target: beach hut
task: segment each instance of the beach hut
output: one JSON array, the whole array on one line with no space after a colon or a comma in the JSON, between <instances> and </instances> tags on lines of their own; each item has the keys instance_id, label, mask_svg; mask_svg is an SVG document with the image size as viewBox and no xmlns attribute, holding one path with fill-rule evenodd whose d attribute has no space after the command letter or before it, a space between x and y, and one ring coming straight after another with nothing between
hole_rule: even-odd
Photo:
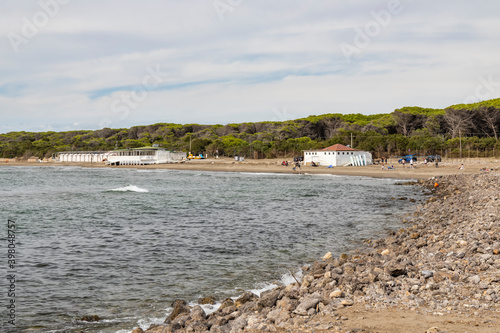
<instances>
[{"instance_id":1,"label":"beach hut","mask_svg":"<svg viewBox=\"0 0 500 333\"><path fill-rule=\"evenodd\" d=\"M366 151L356 149L340 144L336 144L320 150L310 150L304 151L304 165L311 165L313 161L316 165L326 166L360 166L373 164L372 159L372 154Z\"/></svg>"},{"instance_id":2,"label":"beach hut","mask_svg":"<svg viewBox=\"0 0 500 333\"><path fill-rule=\"evenodd\" d=\"M163 148L155 147L143 147L141 148L137 148L117 150L110 152L108 157L106 163L112 165L139 165L154 164L177 163L185 160L187 155L186 152L182 152L170 151Z\"/></svg>"}]
</instances>

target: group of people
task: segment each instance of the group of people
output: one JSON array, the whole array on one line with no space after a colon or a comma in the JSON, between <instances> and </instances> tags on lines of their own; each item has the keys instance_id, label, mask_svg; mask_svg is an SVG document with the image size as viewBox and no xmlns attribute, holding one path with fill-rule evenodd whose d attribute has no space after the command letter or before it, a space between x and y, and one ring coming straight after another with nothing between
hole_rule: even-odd
<instances>
[{"instance_id":1,"label":"group of people","mask_svg":"<svg viewBox=\"0 0 500 333\"><path fill-rule=\"evenodd\" d=\"M300 161L299 163L298 161L293 163L293 171L299 170L300 172ZM282 166L288 167L289 163L288 161L283 161L282 164Z\"/></svg>"}]
</instances>

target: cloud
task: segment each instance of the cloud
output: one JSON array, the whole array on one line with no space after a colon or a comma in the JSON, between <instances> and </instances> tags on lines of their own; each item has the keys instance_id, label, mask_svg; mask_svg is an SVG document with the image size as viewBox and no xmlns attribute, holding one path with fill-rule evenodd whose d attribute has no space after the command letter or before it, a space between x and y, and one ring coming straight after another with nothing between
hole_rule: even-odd
<instances>
[{"instance_id":1,"label":"cloud","mask_svg":"<svg viewBox=\"0 0 500 333\"><path fill-rule=\"evenodd\" d=\"M480 77L500 78L497 36L500 24L496 17L500 3L489 1L482 3L482 11L476 14L476 5L467 2L399 0L398 12L385 16L394 0L345 2L303 1L296 0L223 2L233 9L219 15L212 1L157 1L103 0L73 1L43 0L18 2L6 1L0 4L0 94L0 131L26 130L39 131L43 130L96 129L106 124L112 127L125 127L156 122L201 123L221 123L270 120L276 117L276 110L287 109L286 116L301 117L329 112L370 114L388 112L405 105L441 107L461 102L473 93ZM45 9L39 3L54 3L60 1L58 11L30 39L23 36L24 25ZM13 33L26 38L27 43L20 43L16 54L8 36ZM163 73L160 82L147 79L152 68ZM341 48L342 42L357 49L348 59ZM491 98L500 96L500 86L490 93Z\"/></svg>"}]
</instances>

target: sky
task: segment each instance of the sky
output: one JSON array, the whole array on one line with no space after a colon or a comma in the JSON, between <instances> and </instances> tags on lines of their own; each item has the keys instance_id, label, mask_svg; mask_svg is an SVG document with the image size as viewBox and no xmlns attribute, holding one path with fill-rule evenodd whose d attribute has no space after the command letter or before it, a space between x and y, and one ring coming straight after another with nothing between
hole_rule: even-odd
<instances>
[{"instance_id":1,"label":"sky","mask_svg":"<svg viewBox=\"0 0 500 333\"><path fill-rule=\"evenodd\" d=\"M496 0L471 1L389 0L328 1L318 0L174 0L1 0L0 8L0 133L15 131L60 131L127 127L157 123L204 124L220 124L263 121L281 121L328 113L389 113L403 106L442 108L455 104L475 102L500 97L500 2Z\"/></svg>"}]
</instances>

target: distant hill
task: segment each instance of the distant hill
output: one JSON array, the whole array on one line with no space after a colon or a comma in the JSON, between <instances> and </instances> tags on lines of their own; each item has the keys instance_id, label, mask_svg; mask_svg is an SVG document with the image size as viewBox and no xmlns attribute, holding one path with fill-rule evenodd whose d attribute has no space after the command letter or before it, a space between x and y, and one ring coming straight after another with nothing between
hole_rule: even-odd
<instances>
[{"instance_id":1,"label":"distant hill","mask_svg":"<svg viewBox=\"0 0 500 333\"><path fill-rule=\"evenodd\" d=\"M55 132L12 132L0 135L0 156L9 158L14 157L49 157L61 151L97 151L148 146L155 144L169 149L188 151L213 155L217 152L221 155L231 156L236 155L253 156L256 151L259 156L272 157L289 157L298 155L303 150L322 148L336 143L351 144L356 148L372 151L376 155L401 155L409 150L423 154L438 153L445 153L453 156L457 155L461 140L463 150L475 156L493 154L500 151L499 138L500 126L500 98L471 104L457 104L444 109L437 109L408 106L397 109L390 113L372 115L331 113L281 122L269 121L220 125L212 125L159 123L150 125L116 129L106 128L98 130Z\"/></svg>"}]
</instances>

